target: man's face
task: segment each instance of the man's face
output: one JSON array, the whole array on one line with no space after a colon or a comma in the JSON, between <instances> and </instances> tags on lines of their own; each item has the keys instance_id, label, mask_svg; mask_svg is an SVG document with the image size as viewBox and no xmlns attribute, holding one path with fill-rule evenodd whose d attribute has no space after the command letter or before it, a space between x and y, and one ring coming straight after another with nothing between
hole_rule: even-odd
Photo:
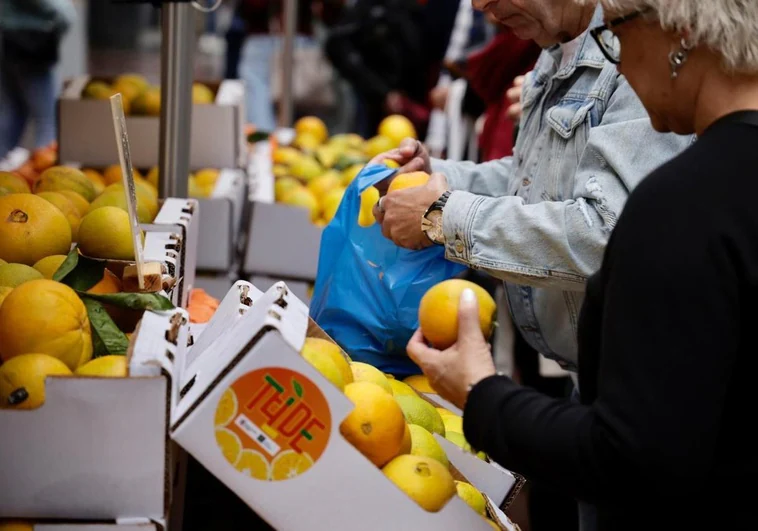
<instances>
[{"instance_id":1,"label":"man's face","mask_svg":"<svg viewBox=\"0 0 758 531\"><path fill-rule=\"evenodd\" d=\"M566 32L568 23L572 23L576 18L581 18L582 8L572 0L472 0L472 5L476 9L492 15L499 23L509 27L520 38L526 40L533 40L543 47L549 46L567 40Z\"/></svg>"}]
</instances>

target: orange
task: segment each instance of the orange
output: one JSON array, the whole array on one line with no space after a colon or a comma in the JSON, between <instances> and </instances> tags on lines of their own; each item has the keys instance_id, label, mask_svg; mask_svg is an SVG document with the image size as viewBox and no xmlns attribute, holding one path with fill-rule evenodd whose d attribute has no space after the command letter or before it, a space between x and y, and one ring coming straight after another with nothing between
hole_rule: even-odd
<instances>
[{"instance_id":1,"label":"orange","mask_svg":"<svg viewBox=\"0 0 758 531\"><path fill-rule=\"evenodd\" d=\"M382 466L400 453L402 448L406 425L402 410L392 396L379 386L369 382L355 382L345 386L344 394L356 405L340 426L340 431L347 440L376 466Z\"/></svg>"},{"instance_id":2,"label":"orange","mask_svg":"<svg viewBox=\"0 0 758 531\"><path fill-rule=\"evenodd\" d=\"M431 386L426 376L422 374L418 375L413 375L405 378L403 382L407 384L411 387L416 391L421 393L434 394L438 394Z\"/></svg>"},{"instance_id":3,"label":"orange","mask_svg":"<svg viewBox=\"0 0 758 531\"><path fill-rule=\"evenodd\" d=\"M274 481L288 480L298 476L310 469L314 463L310 455L306 452L298 453L293 450L289 449L283 451L276 456L271 464L271 479Z\"/></svg>"},{"instance_id":4,"label":"orange","mask_svg":"<svg viewBox=\"0 0 758 531\"><path fill-rule=\"evenodd\" d=\"M122 175L121 166L117 163L106 168L102 174L106 185L110 185L116 183L122 183ZM133 177L134 179L143 177L137 169L133 169Z\"/></svg>"},{"instance_id":5,"label":"orange","mask_svg":"<svg viewBox=\"0 0 758 531\"><path fill-rule=\"evenodd\" d=\"M250 449L243 450L235 468L239 471L255 479L267 481L271 479L271 469L269 463L261 453Z\"/></svg>"},{"instance_id":6,"label":"orange","mask_svg":"<svg viewBox=\"0 0 758 531\"><path fill-rule=\"evenodd\" d=\"M42 172L35 188L35 192L57 192L63 190L71 190L77 192L87 201L91 201L95 198L96 194L94 186L90 180L79 170L75 168L64 166L54 166Z\"/></svg>"},{"instance_id":7,"label":"orange","mask_svg":"<svg viewBox=\"0 0 758 531\"><path fill-rule=\"evenodd\" d=\"M0 357L6 362L13 357L30 352L49 355L62 360L72 371L92 358L92 344L90 324L85 306L75 291L66 285L47 279L39 279L26 282L16 287L5 299L0 307Z\"/></svg>"},{"instance_id":8,"label":"orange","mask_svg":"<svg viewBox=\"0 0 758 531\"><path fill-rule=\"evenodd\" d=\"M406 423L401 449L398 455L406 454L410 454L412 447L412 437L410 429L408 424Z\"/></svg>"},{"instance_id":9,"label":"orange","mask_svg":"<svg viewBox=\"0 0 758 531\"><path fill-rule=\"evenodd\" d=\"M44 257L56 254L65 255L70 251L72 237L71 227L63 213L51 203L40 197L30 194L12 194L0 197L0 259L10 262L32 265Z\"/></svg>"},{"instance_id":10,"label":"orange","mask_svg":"<svg viewBox=\"0 0 758 531\"><path fill-rule=\"evenodd\" d=\"M227 389L223 394L216 409L214 422L215 426L220 427L225 426L232 422L236 416L238 411L238 400L235 392L231 389Z\"/></svg>"},{"instance_id":11,"label":"orange","mask_svg":"<svg viewBox=\"0 0 758 531\"><path fill-rule=\"evenodd\" d=\"M112 294L121 292L122 288L122 283L118 276L113 273L109 270L105 268L103 278L86 292L96 294Z\"/></svg>"},{"instance_id":12,"label":"orange","mask_svg":"<svg viewBox=\"0 0 758 531\"><path fill-rule=\"evenodd\" d=\"M419 307L419 323L425 338L437 349L446 349L456 343L458 332L458 313L460 298L463 291L468 288L473 290L478 300L480 325L483 335L488 339L491 335L496 314L496 305L494 300L483 288L472 282L460 279L452 279L441 282L429 289L422 298Z\"/></svg>"},{"instance_id":13,"label":"orange","mask_svg":"<svg viewBox=\"0 0 758 531\"><path fill-rule=\"evenodd\" d=\"M453 477L447 468L435 459L425 457L409 455L400 455L388 463L382 470L386 477L390 480L421 507L430 512L438 512L457 492Z\"/></svg>"},{"instance_id":14,"label":"orange","mask_svg":"<svg viewBox=\"0 0 758 531\"><path fill-rule=\"evenodd\" d=\"M430 175L422 171L401 174L395 177L388 188L388 193L407 188L422 186L428 182Z\"/></svg>"},{"instance_id":15,"label":"orange","mask_svg":"<svg viewBox=\"0 0 758 531\"><path fill-rule=\"evenodd\" d=\"M47 192L38 192L37 195L48 201L61 211L66 218L71 228L72 238L73 242L77 240L78 232L81 221L81 217L74 203L61 193L49 191Z\"/></svg>"},{"instance_id":16,"label":"orange","mask_svg":"<svg viewBox=\"0 0 758 531\"><path fill-rule=\"evenodd\" d=\"M42 405L45 400L45 380L47 376L70 376L71 372L67 366L58 359L47 355L39 354L24 354L10 359L0 366L0 408L34 409Z\"/></svg>"},{"instance_id":17,"label":"orange","mask_svg":"<svg viewBox=\"0 0 758 531\"><path fill-rule=\"evenodd\" d=\"M0 187L6 188L11 193L30 193L31 191L29 185L25 179L15 174L8 172L0 171Z\"/></svg>"},{"instance_id":18,"label":"orange","mask_svg":"<svg viewBox=\"0 0 758 531\"><path fill-rule=\"evenodd\" d=\"M388 116L382 120L378 128L378 135L385 137L392 141L394 145L391 147L397 147L406 138L417 138L417 134L415 128L410 120L404 116L395 114Z\"/></svg>"},{"instance_id":19,"label":"orange","mask_svg":"<svg viewBox=\"0 0 758 531\"><path fill-rule=\"evenodd\" d=\"M78 212L80 217L82 217L88 213L90 205L88 201L82 196L78 193L74 191L70 190L62 190L58 192L63 195L73 203L76 208Z\"/></svg>"},{"instance_id":20,"label":"orange","mask_svg":"<svg viewBox=\"0 0 758 531\"><path fill-rule=\"evenodd\" d=\"M98 195L104 191L106 184L103 176L97 171L93 169L83 169L82 172L90 181L93 185L95 189L96 194Z\"/></svg>"}]
</instances>

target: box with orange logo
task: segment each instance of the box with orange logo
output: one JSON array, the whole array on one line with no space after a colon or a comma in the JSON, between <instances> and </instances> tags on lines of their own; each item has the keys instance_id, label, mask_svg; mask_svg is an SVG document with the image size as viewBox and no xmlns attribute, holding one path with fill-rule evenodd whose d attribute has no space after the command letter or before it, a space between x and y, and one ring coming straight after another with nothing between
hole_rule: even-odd
<instances>
[{"instance_id":1,"label":"box with orange logo","mask_svg":"<svg viewBox=\"0 0 758 531\"><path fill-rule=\"evenodd\" d=\"M171 437L277 530L354 530L358 521L362 530L412 529L487 530L492 527L456 495L437 512L427 512L408 497L340 434L340 425L354 407L347 397L299 355L307 336L318 328L309 318L307 308L281 281L262 294L248 283L238 282L189 352L180 378L174 378L176 403L171 416ZM512 475L502 474L501 481L515 483ZM510 529L508 521L500 520L501 528ZM495 506L503 500L489 500Z\"/></svg>"}]
</instances>

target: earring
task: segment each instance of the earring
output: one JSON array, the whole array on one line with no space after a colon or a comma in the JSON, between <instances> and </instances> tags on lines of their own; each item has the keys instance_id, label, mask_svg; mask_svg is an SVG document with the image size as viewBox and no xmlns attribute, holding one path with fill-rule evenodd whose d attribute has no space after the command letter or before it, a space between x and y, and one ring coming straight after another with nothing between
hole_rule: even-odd
<instances>
[{"instance_id":1,"label":"earring","mask_svg":"<svg viewBox=\"0 0 758 531\"><path fill-rule=\"evenodd\" d=\"M678 71L688 59L688 52L692 50L693 46L687 43L685 39L681 39L680 48L678 51L672 51L669 55L669 60L671 68L671 79L676 80L678 77Z\"/></svg>"}]
</instances>

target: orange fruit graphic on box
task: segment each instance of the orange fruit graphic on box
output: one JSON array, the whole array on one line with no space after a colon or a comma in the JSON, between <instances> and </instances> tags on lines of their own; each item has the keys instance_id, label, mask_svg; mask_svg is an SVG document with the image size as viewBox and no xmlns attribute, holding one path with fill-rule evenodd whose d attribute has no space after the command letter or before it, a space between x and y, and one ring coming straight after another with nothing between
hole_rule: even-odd
<instances>
[{"instance_id":1,"label":"orange fruit graphic on box","mask_svg":"<svg viewBox=\"0 0 758 531\"><path fill-rule=\"evenodd\" d=\"M293 479L309 470L318 460L326 449L331 431L331 416L327 400L317 386L305 376L295 371L279 367L270 367L255 370L241 376L222 394L217 406L214 420L217 445L225 459L240 472L254 479L276 481Z\"/></svg>"}]
</instances>

